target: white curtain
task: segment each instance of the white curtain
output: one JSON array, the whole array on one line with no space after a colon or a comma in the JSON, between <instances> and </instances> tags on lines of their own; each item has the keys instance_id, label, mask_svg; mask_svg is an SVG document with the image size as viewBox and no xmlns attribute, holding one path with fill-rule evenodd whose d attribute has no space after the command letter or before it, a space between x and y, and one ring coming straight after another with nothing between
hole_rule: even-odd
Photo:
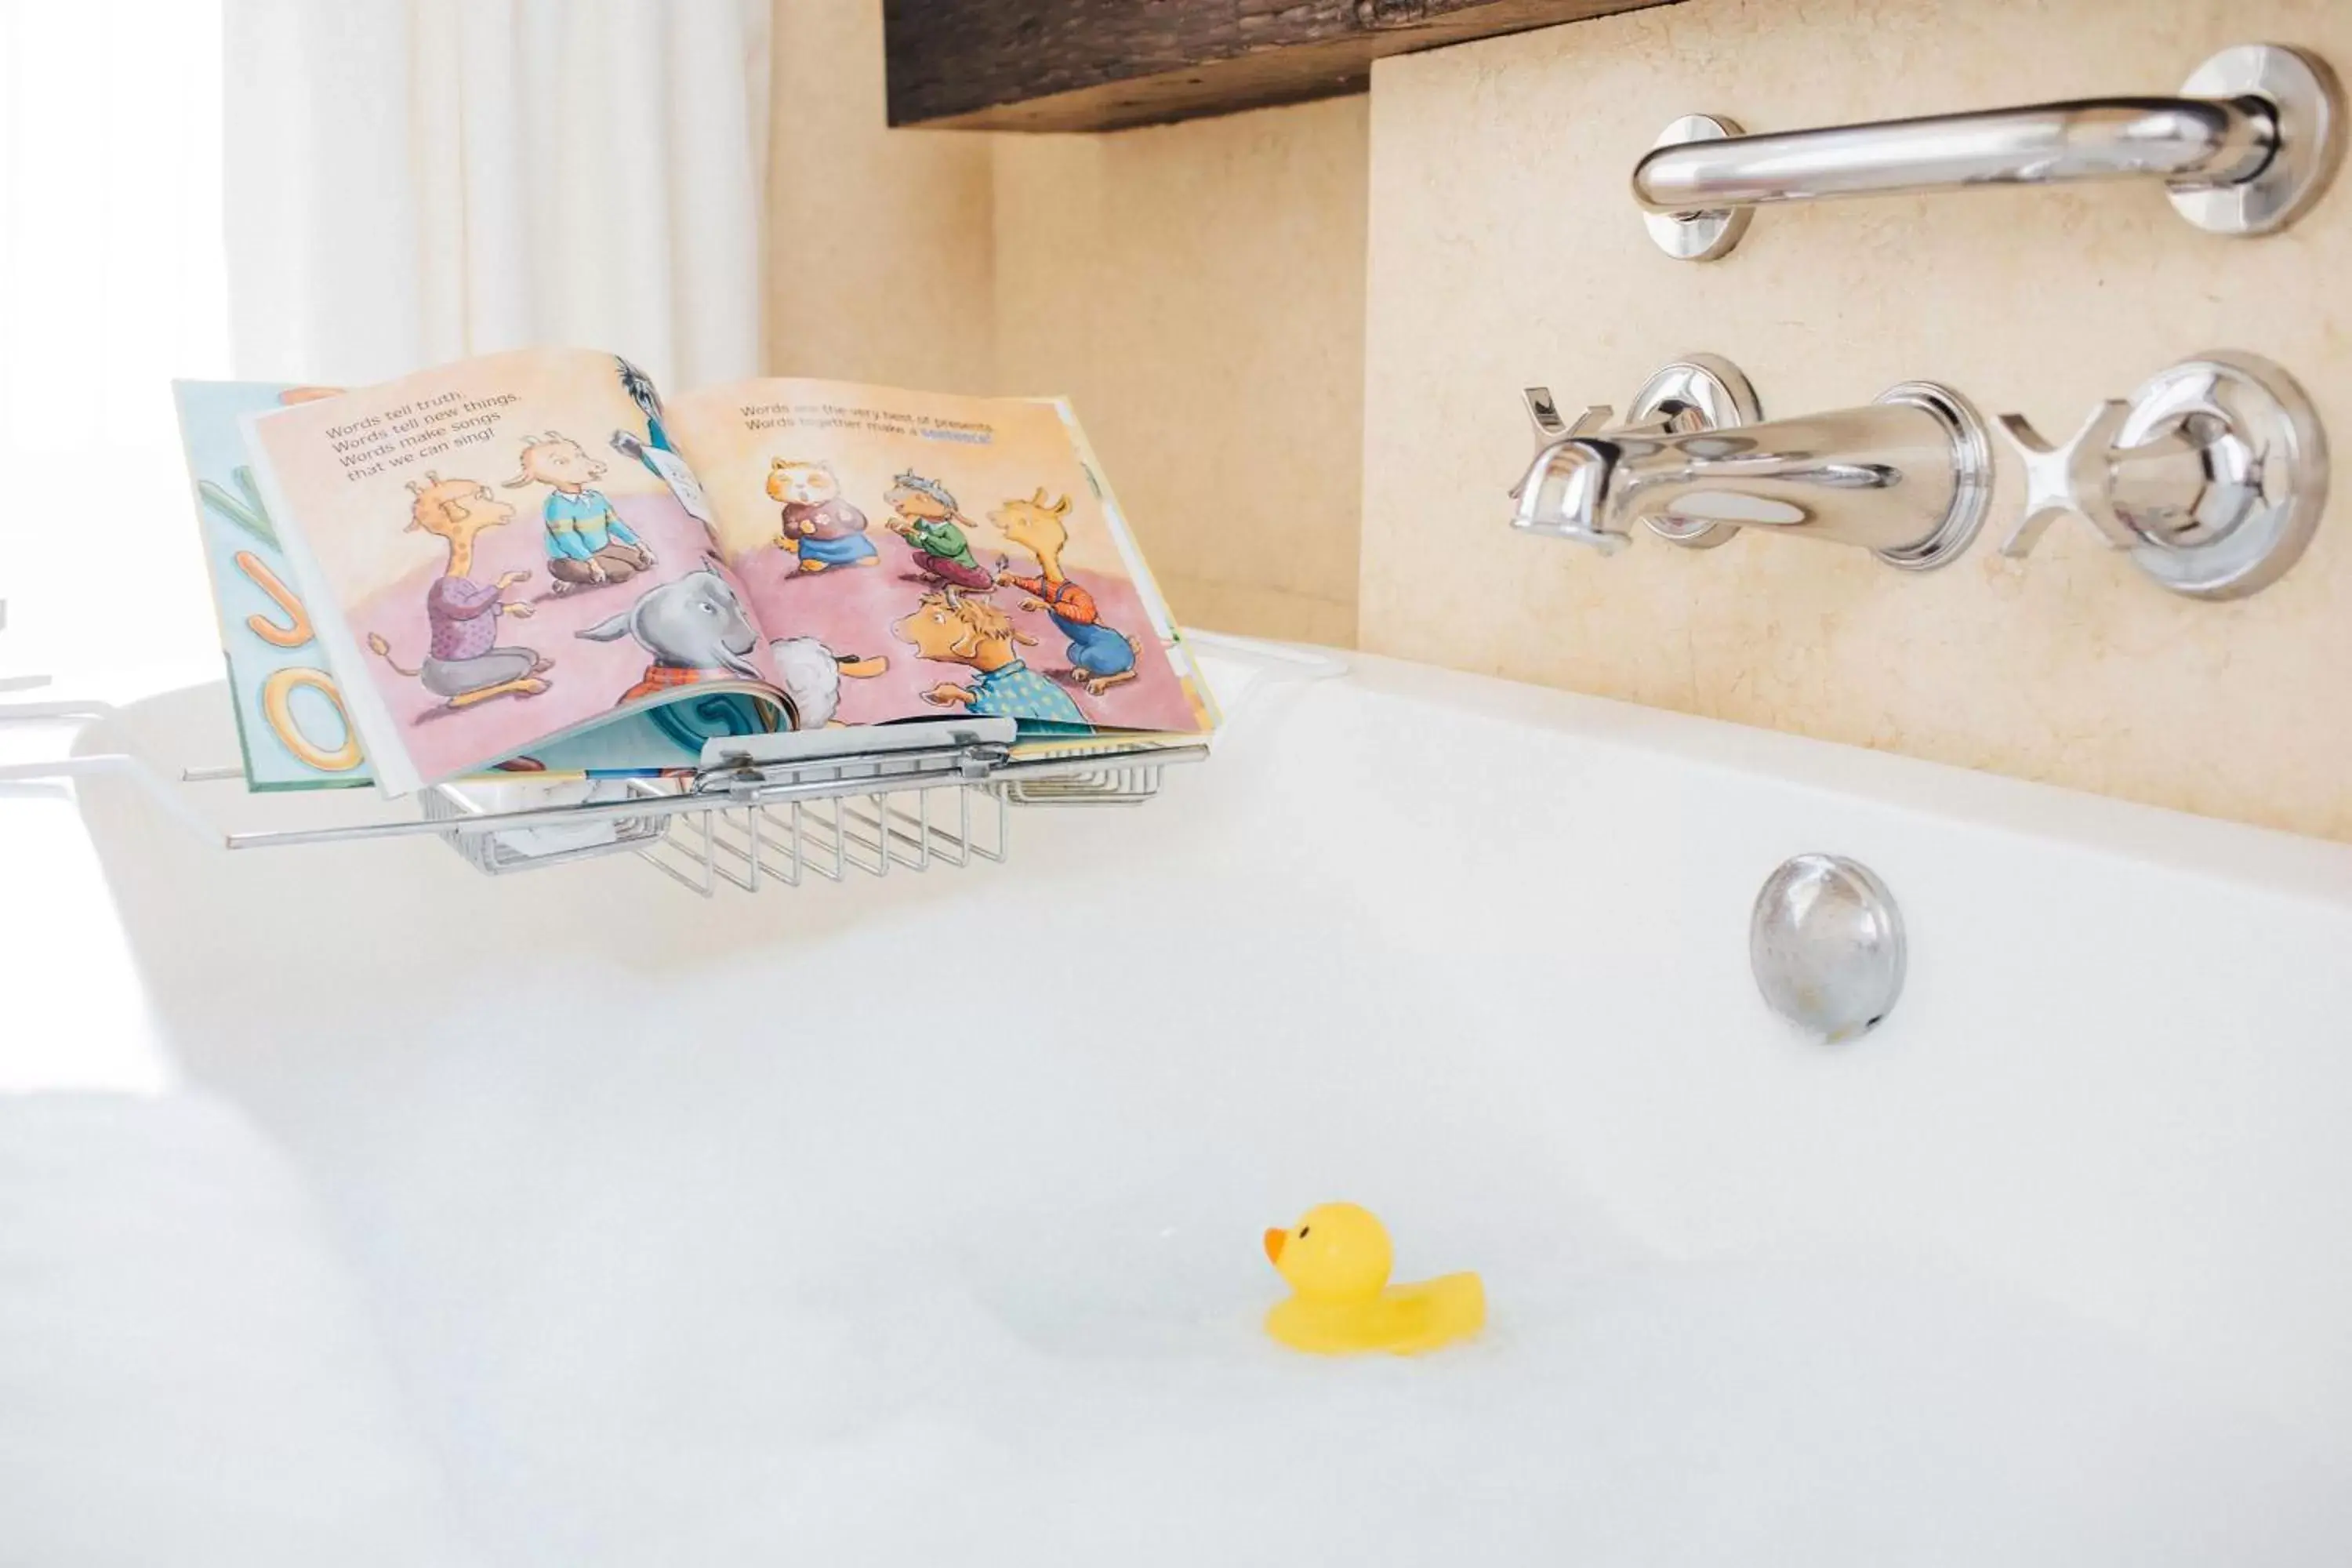
<instances>
[{"instance_id":1,"label":"white curtain","mask_svg":"<svg viewBox=\"0 0 2352 1568\"><path fill-rule=\"evenodd\" d=\"M227 375L230 363L221 240L221 15L217 0L138 5L0 0L0 469L7 489L0 531L0 675L139 672L158 686L217 674L219 656L169 387L171 378Z\"/></svg>"},{"instance_id":2,"label":"white curtain","mask_svg":"<svg viewBox=\"0 0 2352 1568\"><path fill-rule=\"evenodd\" d=\"M534 343L603 348L629 355L672 390L757 373L770 0L226 0L225 203L233 352L239 374L330 383L370 382L466 355Z\"/></svg>"}]
</instances>

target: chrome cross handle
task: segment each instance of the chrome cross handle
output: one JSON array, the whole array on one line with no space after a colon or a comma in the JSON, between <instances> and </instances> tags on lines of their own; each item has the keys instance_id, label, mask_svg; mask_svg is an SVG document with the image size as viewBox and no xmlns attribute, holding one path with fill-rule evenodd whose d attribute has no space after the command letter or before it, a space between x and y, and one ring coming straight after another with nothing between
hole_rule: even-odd
<instances>
[{"instance_id":1,"label":"chrome cross handle","mask_svg":"<svg viewBox=\"0 0 2352 1568\"><path fill-rule=\"evenodd\" d=\"M2058 518L2070 512L2089 521L2114 549L2130 549L2147 542L2115 512L2111 494L2115 440L2132 412L2129 403L2110 399L2102 404L2066 443L2053 447L2020 414L1999 415L1997 422L2021 460L2027 492L2023 514L1999 548L2002 555L2017 559L2029 553Z\"/></svg>"},{"instance_id":2,"label":"chrome cross handle","mask_svg":"<svg viewBox=\"0 0 2352 1568\"><path fill-rule=\"evenodd\" d=\"M1563 422L1549 387L1533 386L1524 389L1523 396L1528 413L1534 426L1538 449L1559 439L1595 434L1606 428L1615 417L1613 408L1605 405L1588 405L1573 423ZM1512 493L1515 497L1520 492L1515 488Z\"/></svg>"},{"instance_id":3,"label":"chrome cross handle","mask_svg":"<svg viewBox=\"0 0 2352 1568\"><path fill-rule=\"evenodd\" d=\"M2048 442L2021 415L2002 415L1997 422L2021 461L2026 494L2021 519L2000 548L2002 555L2017 559L2034 550L2061 514L2080 515L2110 547L2129 552L2141 568L2174 592L2203 598L2242 597L2276 580L2299 558L2324 510L2327 473L2325 435L2305 393L2283 369L2257 356L2221 351L2173 365L2145 383L2129 399L2105 401L2063 445Z\"/></svg>"}]
</instances>

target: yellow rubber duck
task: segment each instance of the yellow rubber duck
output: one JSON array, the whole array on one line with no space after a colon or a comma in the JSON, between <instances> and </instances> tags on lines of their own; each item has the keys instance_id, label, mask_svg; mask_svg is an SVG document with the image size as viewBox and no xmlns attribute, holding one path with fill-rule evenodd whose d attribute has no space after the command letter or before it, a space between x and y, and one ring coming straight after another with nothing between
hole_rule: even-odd
<instances>
[{"instance_id":1,"label":"yellow rubber duck","mask_svg":"<svg viewBox=\"0 0 2352 1568\"><path fill-rule=\"evenodd\" d=\"M1353 1203L1316 1205L1290 1229L1267 1229L1263 1239L1267 1256L1296 1293L1266 1314L1265 1331L1286 1346L1312 1353L1340 1354L1379 1352L1404 1354L1423 1352L1478 1331L1486 1317L1482 1279L1475 1273L1456 1273L1416 1284L1389 1286L1393 1251L1381 1220Z\"/></svg>"}]
</instances>

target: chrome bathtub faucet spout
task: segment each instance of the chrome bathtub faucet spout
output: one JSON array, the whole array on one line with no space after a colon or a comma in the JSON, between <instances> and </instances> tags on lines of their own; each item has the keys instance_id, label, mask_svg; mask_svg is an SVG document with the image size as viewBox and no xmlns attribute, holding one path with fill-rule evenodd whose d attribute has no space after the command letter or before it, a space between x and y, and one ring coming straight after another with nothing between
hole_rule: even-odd
<instances>
[{"instance_id":1,"label":"chrome bathtub faucet spout","mask_svg":"<svg viewBox=\"0 0 2352 1568\"><path fill-rule=\"evenodd\" d=\"M1630 542L1622 527L1604 528L1601 510L1617 450L1611 443L1579 437L1561 438L1542 447L1514 493L1517 502L1511 522L1516 530L1587 544L1608 555L1615 552Z\"/></svg>"},{"instance_id":2,"label":"chrome bathtub faucet spout","mask_svg":"<svg viewBox=\"0 0 2352 1568\"><path fill-rule=\"evenodd\" d=\"M1890 565L1921 571L1955 559L1976 536L1990 500L1990 452L1982 425L1965 398L1932 383L1906 383L1863 407L1764 423L1745 377L1719 358L1693 355L1663 370L1637 395L1629 422L1612 427L1610 409L1591 407L1570 426L1560 421L1548 389L1531 388L1524 395L1541 445L1514 493L1514 529L1584 544L1612 554L1630 540L1636 523L1686 547L1712 547L1744 528L1831 540L1867 547Z\"/></svg>"}]
</instances>

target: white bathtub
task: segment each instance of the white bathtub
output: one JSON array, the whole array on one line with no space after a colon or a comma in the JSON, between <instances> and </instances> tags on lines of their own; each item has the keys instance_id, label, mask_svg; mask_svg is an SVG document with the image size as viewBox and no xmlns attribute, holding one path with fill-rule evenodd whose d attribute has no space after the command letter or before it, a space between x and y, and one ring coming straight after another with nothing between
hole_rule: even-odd
<instances>
[{"instance_id":1,"label":"white bathtub","mask_svg":"<svg viewBox=\"0 0 2352 1568\"><path fill-rule=\"evenodd\" d=\"M1620 705L1360 658L1344 679L1256 689L1219 754L1145 809L1020 813L1011 864L702 901L627 859L486 879L431 841L220 854L108 783L68 804L0 800L0 844L42 898L11 900L0 1161L0 1562L1003 1564L2344 1564L2352 1535L2352 850ZM1362 1201L1390 1221L1402 1274L1481 1269L1494 1314L1481 1340L1420 1361L1311 1361L1279 1351L1255 1327L1277 1291L1258 1234L1325 1197ZM1781 858L1812 848L1856 856L1892 885L1913 942L1907 992L1881 1031L1836 1049L1804 1043L1763 1011L1747 968L1749 900ZM194 763L234 755L216 689L142 702L79 742ZM283 816L226 785L209 809L231 823Z\"/></svg>"}]
</instances>

